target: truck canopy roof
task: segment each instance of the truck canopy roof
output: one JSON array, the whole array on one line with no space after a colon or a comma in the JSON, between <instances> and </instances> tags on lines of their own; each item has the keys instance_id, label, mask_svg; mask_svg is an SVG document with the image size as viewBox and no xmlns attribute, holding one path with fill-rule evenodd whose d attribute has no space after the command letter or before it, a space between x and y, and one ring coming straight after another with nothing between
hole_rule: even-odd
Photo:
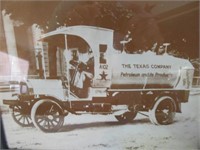
<instances>
[{"instance_id":1,"label":"truck canopy roof","mask_svg":"<svg viewBox=\"0 0 200 150\"><path fill-rule=\"evenodd\" d=\"M112 50L113 50L113 30L99 27L89 26L82 25L78 25L78 26L61 27L55 30L42 35L41 38L42 39L52 36L57 35L72 35L80 37L86 41L91 48L94 53L98 53L99 51L99 46L100 44L105 45L107 45L107 49L108 48Z\"/></svg>"}]
</instances>

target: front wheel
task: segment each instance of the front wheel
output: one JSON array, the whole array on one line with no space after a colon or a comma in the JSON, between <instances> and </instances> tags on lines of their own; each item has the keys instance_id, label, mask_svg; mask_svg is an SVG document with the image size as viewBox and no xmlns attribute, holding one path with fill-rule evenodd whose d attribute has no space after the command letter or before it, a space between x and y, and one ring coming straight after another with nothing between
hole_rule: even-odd
<instances>
[{"instance_id":1,"label":"front wheel","mask_svg":"<svg viewBox=\"0 0 200 150\"><path fill-rule=\"evenodd\" d=\"M30 116L30 113L27 107L26 109L25 106L23 107L20 105L16 105L14 106L13 107L12 116L15 122L21 126L24 127L28 127L33 126L33 124L32 120Z\"/></svg>"},{"instance_id":2,"label":"front wheel","mask_svg":"<svg viewBox=\"0 0 200 150\"><path fill-rule=\"evenodd\" d=\"M152 109L149 110L149 116L150 120L153 124L160 125L165 125L173 123L173 121L175 117L176 111L176 107L174 99L168 96L164 96L160 98L155 102L155 103Z\"/></svg>"},{"instance_id":3,"label":"front wheel","mask_svg":"<svg viewBox=\"0 0 200 150\"><path fill-rule=\"evenodd\" d=\"M62 109L57 103L51 100L45 99L46 100L41 100L35 103L31 111L31 117L33 121L33 123L36 127L44 132L57 132L63 125L64 121L64 117Z\"/></svg>"},{"instance_id":4,"label":"front wheel","mask_svg":"<svg viewBox=\"0 0 200 150\"><path fill-rule=\"evenodd\" d=\"M115 118L121 123L126 123L130 122L136 117L137 113L138 112L133 112L127 111L129 112L126 112L120 115L116 115Z\"/></svg>"}]
</instances>

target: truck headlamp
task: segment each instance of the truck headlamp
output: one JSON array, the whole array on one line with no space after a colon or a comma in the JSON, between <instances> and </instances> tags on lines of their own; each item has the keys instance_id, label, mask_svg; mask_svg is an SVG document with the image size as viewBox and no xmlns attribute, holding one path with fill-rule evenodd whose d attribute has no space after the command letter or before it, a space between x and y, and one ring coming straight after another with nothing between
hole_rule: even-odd
<instances>
[{"instance_id":1,"label":"truck headlamp","mask_svg":"<svg viewBox=\"0 0 200 150\"><path fill-rule=\"evenodd\" d=\"M26 83L25 82L21 82L20 85L20 94L28 94L28 87Z\"/></svg>"}]
</instances>

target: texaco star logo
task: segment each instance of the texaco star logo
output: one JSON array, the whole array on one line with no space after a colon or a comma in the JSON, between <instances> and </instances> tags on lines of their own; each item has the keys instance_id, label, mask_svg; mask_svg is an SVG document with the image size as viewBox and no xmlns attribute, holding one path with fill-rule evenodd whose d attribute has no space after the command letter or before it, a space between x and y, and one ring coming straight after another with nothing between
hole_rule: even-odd
<instances>
[{"instance_id":1,"label":"texaco star logo","mask_svg":"<svg viewBox=\"0 0 200 150\"><path fill-rule=\"evenodd\" d=\"M101 78L100 80L107 80L106 77L108 74L107 75L104 71L100 74Z\"/></svg>"}]
</instances>

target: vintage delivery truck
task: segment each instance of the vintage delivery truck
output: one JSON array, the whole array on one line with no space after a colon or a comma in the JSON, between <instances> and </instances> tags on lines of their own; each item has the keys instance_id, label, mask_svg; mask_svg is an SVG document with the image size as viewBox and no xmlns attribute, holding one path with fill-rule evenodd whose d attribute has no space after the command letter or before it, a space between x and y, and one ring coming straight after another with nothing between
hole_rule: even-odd
<instances>
[{"instance_id":1,"label":"vintage delivery truck","mask_svg":"<svg viewBox=\"0 0 200 150\"><path fill-rule=\"evenodd\" d=\"M62 79L30 79L20 83L20 93L17 100L3 100L4 104L9 105L13 112L12 114L15 121L22 126L30 126L34 124L36 127L45 132L56 132L61 128L64 122L64 117L70 113L79 115L87 113L96 114L113 114L118 121L122 123L130 122L136 117L137 113L146 112L151 122L157 125L166 125L172 123L176 113L181 113L181 103L186 103L188 100L193 77L194 68L188 60L168 55L166 48L164 53L159 55L150 50L142 53L129 54L125 52L125 44L131 40L127 37L122 43L124 47L122 51L117 50L113 48L113 30L103 28L88 26L72 26L70 27L62 27L54 31L42 35L41 39L46 39L53 36L59 35L63 35L65 44L63 55L65 59L65 67L66 71L63 75ZM76 36L81 38L87 43L89 47L85 57L80 53L78 49L74 49L68 47L68 36Z\"/></svg>"}]
</instances>

